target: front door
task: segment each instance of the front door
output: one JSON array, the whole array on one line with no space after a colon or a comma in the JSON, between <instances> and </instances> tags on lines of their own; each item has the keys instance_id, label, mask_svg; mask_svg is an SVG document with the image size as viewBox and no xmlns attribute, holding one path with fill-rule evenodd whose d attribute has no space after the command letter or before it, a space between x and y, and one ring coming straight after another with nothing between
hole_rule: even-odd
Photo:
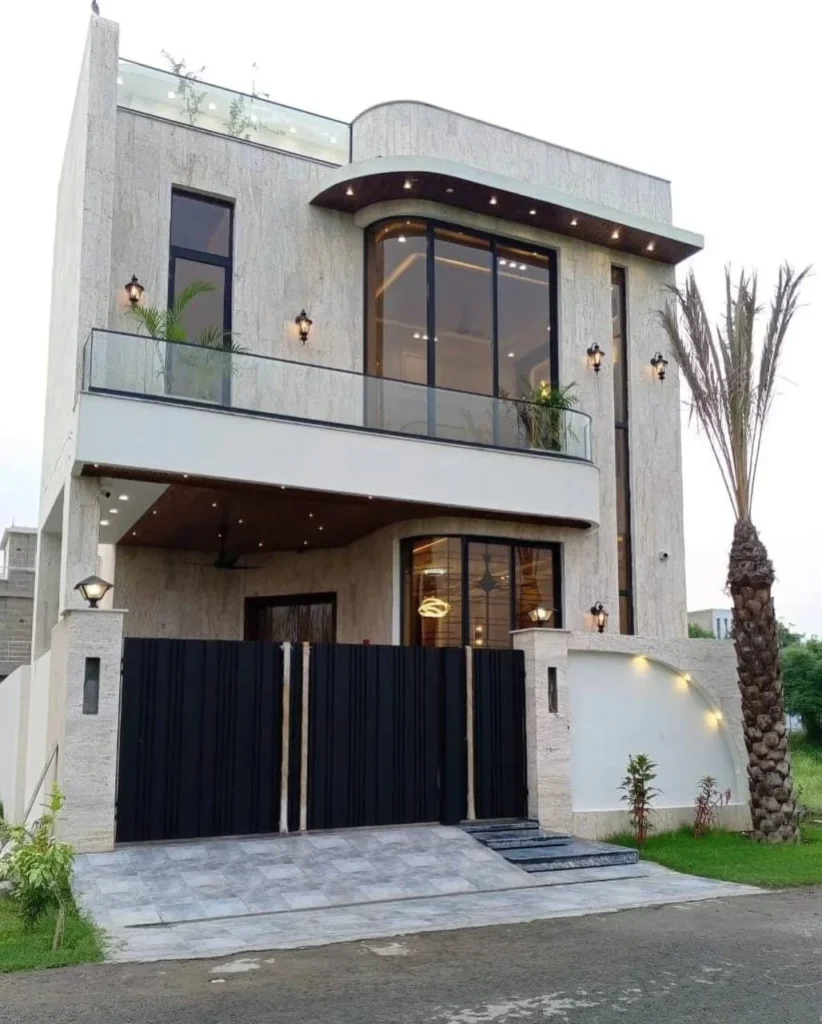
<instances>
[{"instance_id":1,"label":"front door","mask_svg":"<svg viewBox=\"0 0 822 1024\"><path fill-rule=\"evenodd\" d=\"M269 597L246 598L245 607L245 640L300 643L334 643L336 639L336 593L320 593Z\"/></svg>"}]
</instances>

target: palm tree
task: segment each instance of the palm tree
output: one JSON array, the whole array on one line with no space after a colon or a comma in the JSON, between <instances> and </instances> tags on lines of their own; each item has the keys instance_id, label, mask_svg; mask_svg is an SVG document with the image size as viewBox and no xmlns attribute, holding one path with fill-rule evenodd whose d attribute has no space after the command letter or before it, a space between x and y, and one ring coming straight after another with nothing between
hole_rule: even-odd
<instances>
[{"instance_id":1,"label":"palm tree","mask_svg":"<svg viewBox=\"0 0 822 1024\"><path fill-rule=\"evenodd\" d=\"M798 305L800 289L810 267L797 274L787 262L780 269L758 359L755 351L754 330L763 307L757 303L757 276L742 272L735 287L726 268L724 328L712 329L692 270L683 289L672 287L674 301L657 315L667 334L690 391L690 407L707 436L736 518L730 554L727 583L733 602L734 636L747 751L751 810L755 837L772 843L797 841L798 831L779 656L779 635L771 590L775 576L771 561L750 516L764 427L775 395L776 375L785 337Z\"/></svg>"}]
</instances>

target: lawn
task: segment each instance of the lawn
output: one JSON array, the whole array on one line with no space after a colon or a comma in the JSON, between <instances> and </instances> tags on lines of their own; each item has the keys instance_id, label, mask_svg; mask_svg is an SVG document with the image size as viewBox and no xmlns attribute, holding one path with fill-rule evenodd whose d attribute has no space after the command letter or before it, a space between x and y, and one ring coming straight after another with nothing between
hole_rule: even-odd
<instances>
[{"instance_id":1,"label":"lawn","mask_svg":"<svg viewBox=\"0 0 822 1024\"><path fill-rule=\"evenodd\" d=\"M62 949L52 952L51 947L55 923L54 915L50 914L39 921L31 932L25 931L9 897L0 896L0 974L22 970L33 970L99 961L103 959L102 945L98 931L85 918L81 917L73 910L68 914Z\"/></svg>"},{"instance_id":2,"label":"lawn","mask_svg":"<svg viewBox=\"0 0 822 1024\"><path fill-rule=\"evenodd\" d=\"M799 801L809 808L813 817L822 817L822 746L810 743L806 737L800 734L791 737L791 750L795 781L799 788Z\"/></svg>"}]
</instances>

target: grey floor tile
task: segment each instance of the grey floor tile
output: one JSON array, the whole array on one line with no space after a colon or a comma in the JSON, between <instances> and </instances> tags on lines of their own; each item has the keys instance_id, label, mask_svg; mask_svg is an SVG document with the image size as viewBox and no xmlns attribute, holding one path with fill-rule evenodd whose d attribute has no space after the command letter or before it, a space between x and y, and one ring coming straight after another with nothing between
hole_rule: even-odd
<instances>
[{"instance_id":1,"label":"grey floor tile","mask_svg":"<svg viewBox=\"0 0 822 1024\"><path fill-rule=\"evenodd\" d=\"M249 912L247 905L241 898L234 897L232 898L203 900L201 903L204 918L214 918L229 917L246 914Z\"/></svg>"},{"instance_id":2,"label":"grey floor tile","mask_svg":"<svg viewBox=\"0 0 822 1024\"><path fill-rule=\"evenodd\" d=\"M376 870L374 865L371 861L360 858L335 859L333 862L335 868L342 873L347 874L363 873L366 872L374 873Z\"/></svg>"},{"instance_id":3,"label":"grey floor tile","mask_svg":"<svg viewBox=\"0 0 822 1024\"><path fill-rule=\"evenodd\" d=\"M198 901L183 903L165 903L157 902L155 906L163 923L173 923L197 920L206 916L203 912L202 903Z\"/></svg>"},{"instance_id":4,"label":"grey floor tile","mask_svg":"<svg viewBox=\"0 0 822 1024\"><path fill-rule=\"evenodd\" d=\"M330 901L328 896L320 890L312 890L310 891L303 891L285 892L282 894L285 901L291 909L300 909L318 907L325 907L329 905Z\"/></svg>"},{"instance_id":5,"label":"grey floor tile","mask_svg":"<svg viewBox=\"0 0 822 1024\"><path fill-rule=\"evenodd\" d=\"M296 864L283 864L279 865L262 866L258 869L265 879L271 881L284 881L299 880L304 878L304 873Z\"/></svg>"},{"instance_id":6,"label":"grey floor tile","mask_svg":"<svg viewBox=\"0 0 822 1024\"><path fill-rule=\"evenodd\" d=\"M116 928L136 927L140 925L159 924L161 920L157 910L153 905L140 908L136 907L117 909L109 909L107 913L107 923Z\"/></svg>"}]
</instances>

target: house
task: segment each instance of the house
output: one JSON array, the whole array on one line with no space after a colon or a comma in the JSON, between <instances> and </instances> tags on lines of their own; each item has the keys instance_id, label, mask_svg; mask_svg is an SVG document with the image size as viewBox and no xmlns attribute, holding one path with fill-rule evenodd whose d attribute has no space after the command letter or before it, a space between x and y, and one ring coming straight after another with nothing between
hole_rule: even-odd
<instances>
[{"instance_id":1,"label":"house","mask_svg":"<svg viewBox=\"0 0 822 1024\"><path fill-rule=\"evenodd\" d=\"M719 640L733 639L733 624L732 611L727 608L723 609L702 609L688 612L688 623L696 625L713 633L714 637Z\"/></svg>"},{"instance_id":2,"label":"house","mask_svg":"<svg viewBox=\"0 0 822 1024\"><path fill-rule=\"evenodd\" d=\"M34 592L34 575L37 533L37 529L15 526L5 528L0 539L0 682L21 664L28 664L31 656L32 615Z\"/></svg>"},{"instance_id":3,"label":"house","mask_svg":"<svg viewBox=\"0 0 822 1024\"><path fill-rule=\"evenodd\" d=\"M673 226L669 182L426 104L383 102L345 123L122 59L116 23L92 18L58 196L33 652L19 730L27 739L25 793L57 773L67 794L64 831L81 849L108 849L115 841L520 814L588 836L606 834L625 822L617 789L628 754L642 748L658 760L666 821L687 818L699 776L712 773L735 792L729 820L746 821L746 775L733 663L725 646L687 641L678 375L655 319L679 263L702 248L701 236ZM185 299L172 331L147 331L136 310L164 311ZM87 608L77 584L95 575L113 585L98 608Z\"/></svg>"}]
</instances>

